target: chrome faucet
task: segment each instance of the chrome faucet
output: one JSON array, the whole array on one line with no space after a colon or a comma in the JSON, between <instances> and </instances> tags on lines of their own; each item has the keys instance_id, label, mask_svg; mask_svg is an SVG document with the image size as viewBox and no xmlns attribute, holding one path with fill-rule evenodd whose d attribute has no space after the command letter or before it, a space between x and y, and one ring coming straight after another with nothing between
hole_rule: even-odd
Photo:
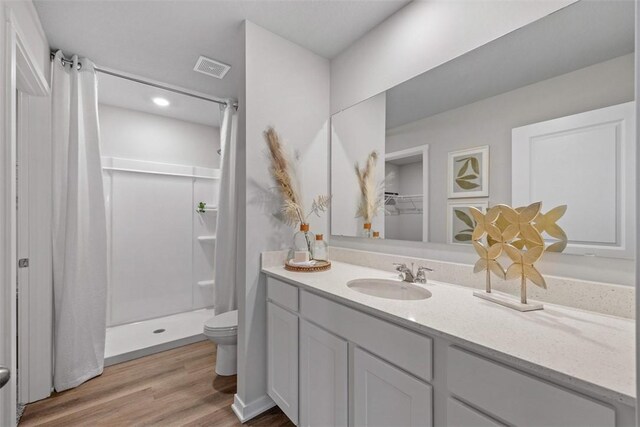
<instances>
[{"instance_id":1,"label":"chrome faucet","mask_svg":"<svg viewBox=\"0 0 640 427\"><path fill-rule=\"evenodd\" d=\"M414 283L415 281L415 277L413 274L413 263L411 269L408 268L406 264L402 263L394 263L395 268L403 282Z\"/></svg>"},{"instance_id":2,"label":"chrome faucet","mask_svg":"<svg viewBox=\"0 0 640 427\"><path fill-rule=\"evenodd\" d=\"M410 269L405 263L394 263L395 268L403 282L427 284L426 272L430 272L434 270L427 267L419 266L415 276L413 272L414 266L413 262Z\"/></svg>"}]
</instances>

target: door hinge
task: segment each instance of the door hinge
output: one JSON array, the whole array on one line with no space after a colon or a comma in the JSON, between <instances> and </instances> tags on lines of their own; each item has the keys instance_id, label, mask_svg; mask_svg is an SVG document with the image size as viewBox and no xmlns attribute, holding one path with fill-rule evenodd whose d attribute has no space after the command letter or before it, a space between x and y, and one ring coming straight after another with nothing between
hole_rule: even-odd
<instances>
[{"instance_id":1,"label":"door hinge","mask_svg":"<svg viewBox=\"0 0 640 427\"><path fill-rule=\"evenodd\" d=\"M27 258L23 258L18 260L18 267L21 268L25 268L29 267L29 259Z\"/></svg>"}]
</instances>

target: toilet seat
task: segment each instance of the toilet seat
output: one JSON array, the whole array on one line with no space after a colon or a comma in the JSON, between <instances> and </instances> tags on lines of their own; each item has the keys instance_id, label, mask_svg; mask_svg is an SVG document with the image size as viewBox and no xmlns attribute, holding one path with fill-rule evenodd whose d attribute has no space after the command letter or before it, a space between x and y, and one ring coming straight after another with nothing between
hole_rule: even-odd
<instances>
[{"instance_id":1,"label":"toilet seat","mask_svg":"<svg viewBox=\"0 0 640 427\"><path fill-rule=\"evenodd\" d=\"M215 337L236 335L238 326L238 313L236 309L213 317L205 322L204 327L204 331L205 335Z\"/></svg>"}]
</instances>

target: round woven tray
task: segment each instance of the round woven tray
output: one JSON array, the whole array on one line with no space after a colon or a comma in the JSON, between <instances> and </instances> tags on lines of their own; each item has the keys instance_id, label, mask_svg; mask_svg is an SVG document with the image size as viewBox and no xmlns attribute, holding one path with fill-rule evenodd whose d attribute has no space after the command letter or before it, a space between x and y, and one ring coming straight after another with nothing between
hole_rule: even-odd
<instances>
[{"instance_id":1,"label":"round woven tray","mask_svg":"<svg viewBox=\"0 0 640 427\"><path fill-rule=\"evenodd\" d=\"M284 268L289 271L300 272L320 272L329 270L331 267L331 261L319 261L313 266L297 266L291 265L286 261Z\"/></svg>"}]
</instances>

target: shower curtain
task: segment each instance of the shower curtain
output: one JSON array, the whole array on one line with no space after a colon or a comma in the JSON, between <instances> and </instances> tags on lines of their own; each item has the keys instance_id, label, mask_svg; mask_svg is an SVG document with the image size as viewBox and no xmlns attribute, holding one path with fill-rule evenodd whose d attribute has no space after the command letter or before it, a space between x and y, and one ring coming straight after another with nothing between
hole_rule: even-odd
<instances>
[{"instance_id":1,"label":"shower curtain","mask_svg":"<svg viewBox=\"0 0 640 427\"><path fill-rule=\"evenodd\" d=\"M55 56L52 66L53 207L54 331L54 386L57 391L72 388L103 372L106 323L107 270L107 243L106 218L101 165L97 100L97 80L93 64L86 58L73 57L73 64L61 64L62 54L59 50Z\"/></svg>"},{"instance_id":2,"label":"shower curtain","mask_svg":"<svg viewBox=\"0 0 640 427\"><path fill-rule=\"evenodd\" d=\"M216 233L215 267L214 308L216 315L236 309L236 243L237 233L235 184L236 146L237 118L235 109L229 101L225 106L221 106L221 152L222 156L221 163L221 175Z\"/></svg>"}]
</instances>

